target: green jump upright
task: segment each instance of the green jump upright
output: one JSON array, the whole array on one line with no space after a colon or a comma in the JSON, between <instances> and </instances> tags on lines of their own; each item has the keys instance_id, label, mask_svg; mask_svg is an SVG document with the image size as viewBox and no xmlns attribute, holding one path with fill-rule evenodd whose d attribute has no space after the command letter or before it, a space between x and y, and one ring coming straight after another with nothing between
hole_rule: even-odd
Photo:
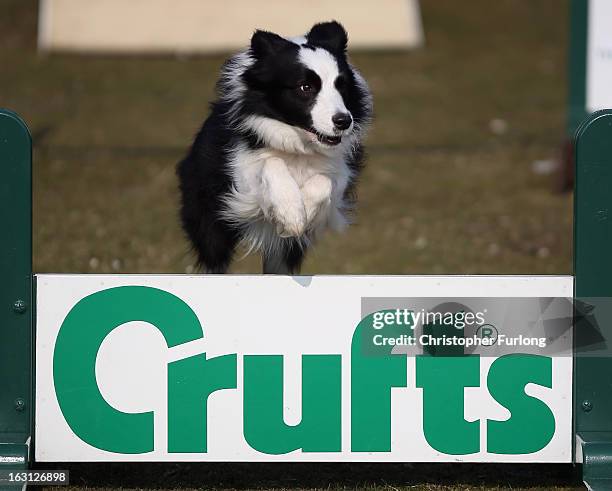
<instances>
[{"instance_id":1,"label":"green jump upright","mask_svg":"<svg viewBox=\"0 0 612 491\"><path fill-rule=\"evenodd\" d=\"M31 139L27 126L16 114L0 109L0 334L0 468L20 469L28 466L30 441L32 433L33 401L33 345L32 242L32 165Z\"/></svg>"},{"instance_id":2,"label":"green jump upright","mask_svg":"<svg viewBox=\"0 0 612 491\"><path fill-rule=\"evenodd\" d=\"M612 212L612 109L593 113L578 129L575 142L576 159L574 247L575 300L576 304L574 366L575 422L575 433L577 437L577 455L582 455L584 481L594 490L612 490Z\"/></svg>"}]
</instances>

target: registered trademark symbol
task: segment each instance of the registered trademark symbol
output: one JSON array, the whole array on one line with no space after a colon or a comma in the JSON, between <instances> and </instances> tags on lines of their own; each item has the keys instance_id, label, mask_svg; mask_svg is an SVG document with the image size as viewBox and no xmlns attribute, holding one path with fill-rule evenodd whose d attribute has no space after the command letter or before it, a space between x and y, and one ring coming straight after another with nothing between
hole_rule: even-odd
<instances>
[{"instance_id":1,"label":"registered trademark symbol","mask_svg":"<svg viewBox=\"0 0 612 491\"><path fill-rule=\"evenodd\" d=\"M478 329L475 335L483 340L483 345L491 346L495 344L497 340L498 336L498 332L495 326L491 324L482 324Z\"/></svg>"}]
</instances>

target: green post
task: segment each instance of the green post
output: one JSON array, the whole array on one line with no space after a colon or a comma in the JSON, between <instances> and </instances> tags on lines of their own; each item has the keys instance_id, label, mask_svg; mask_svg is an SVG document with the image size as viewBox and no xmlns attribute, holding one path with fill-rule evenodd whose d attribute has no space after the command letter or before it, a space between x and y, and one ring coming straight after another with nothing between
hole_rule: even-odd
<instances>
[{"instance_id":1,"label":"green post","mask_svg":"<svg viewBox=\"0 0 612 491\"><path fill-rule=\"evenodd\" d=\"M0 109L0 306L0 469L26 469L29 461L29 445L32 432L33 382L32 363L33 358L32 249L31 137L25 124L15 113Z\"/></svg>"},{"instance_id":2,"label":"green post","mask_svg":"<svg viewBox=\"0 0 612 491\"><path fill-rule=\"evenodd\" d=\"M576 316L575 335L574 389L575 403L575 430L577 438L577 452L583 452L583 480L594 490L612 489L612 250L612 109L593 113L578 129L575 142L576 156L574 256Z\"/></svg>"},{"instance_id":3,"label":"green post","mask_svg":"<svg viewBox=\"0 0 612 491\"><path fill-rule=\"evenodd\" d=\"M566 138L562 148L561 165L556 175L554 189L558 192L570 192L574 186L575 151L573 137L579 125L588 115L586 104L587 70L587 60L589 0L570 0L569 7L569 33L567 74L568 86L566 132Z\"/></svg>"}]
</instances>

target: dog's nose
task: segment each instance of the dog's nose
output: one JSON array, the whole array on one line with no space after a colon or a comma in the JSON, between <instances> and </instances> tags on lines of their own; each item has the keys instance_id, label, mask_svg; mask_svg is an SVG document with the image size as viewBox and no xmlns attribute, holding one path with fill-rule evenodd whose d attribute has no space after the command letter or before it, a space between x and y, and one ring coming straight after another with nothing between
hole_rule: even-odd
<instances>
[{"instance_id":1,"label":"dog's nose","mask_svg":"<svg viewBox=\"0 0 612 491\"><path fill-rule=\"evenodd\" d=\"M338 113L332 116L332 121L338 130L346 130L351 126L352 122L352 116L348 113Z\"/></svg>"}]
</instances>

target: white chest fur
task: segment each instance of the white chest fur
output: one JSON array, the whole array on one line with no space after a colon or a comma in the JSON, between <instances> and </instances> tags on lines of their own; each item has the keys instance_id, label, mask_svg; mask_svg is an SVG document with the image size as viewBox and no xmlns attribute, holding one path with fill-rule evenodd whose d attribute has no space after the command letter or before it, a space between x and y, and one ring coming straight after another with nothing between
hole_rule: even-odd
<instances>
[{"instance_id":1,"label":"white chest fur","mask_svg":"<svg viewBox=\"0 0 612 491\"><path fill-rule=\"evenodd\" d=\"M296 237L307 242L326 228L343 229L347 222L343 197L351 177L350 170L346 164L346 148L340 148L330 155L316 154L290 153L268 148L252 150L245 145L235 148L230 166L234 188L226 198L226 218L243 227L245 240L249 248L269 250L278 246L283 238Z\"/></svg>"}]
</instances>

